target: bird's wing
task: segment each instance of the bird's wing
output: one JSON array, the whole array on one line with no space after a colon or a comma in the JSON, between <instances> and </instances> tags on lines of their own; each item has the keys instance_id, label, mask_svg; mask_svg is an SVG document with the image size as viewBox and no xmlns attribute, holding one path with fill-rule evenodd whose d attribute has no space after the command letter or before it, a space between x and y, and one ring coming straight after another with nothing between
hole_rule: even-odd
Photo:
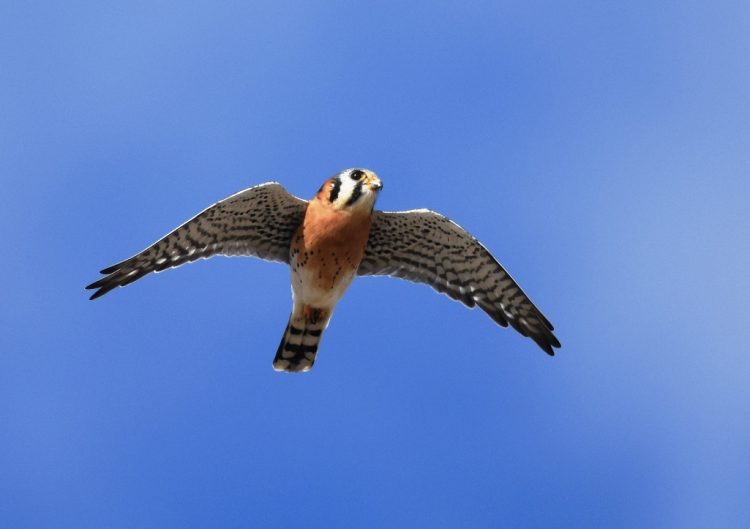
<instances>
[{"instance_id":1,"label":"bird's wing","mask_svg":"<svg viewBox=\"0 0 750 529\"><path fill-rule=\"evenodd\" d=\"M358 269L358 275L389 275L427 284L470 307L477 305L501 326L511 325L520 333L531 338L548 354L554 355L553 347L560 347L560 343L553 333L553 326L506 271L481 243L457 224L435 212L423 209L403 212L374 212L371 230L364 256Z\"/></svg>"},{"instance_id":2,"label":"bird's wing","mask_svg":"<svg viewBox=\"0 0 750 529\"><path fill-rule=\"evenodd\" d=\"M135 256L100 271L107 276L87 286L86 289L97 289L90 299L98 298L113 289L133 282L151 272L157 272L199 259L219 255L240 255L255 256L263 259L288 263L291 237L302 221L307 206L307 202L291 195L279 183L271 182L252 187L231 196L209 207Z\"/></svg>"}]
</instances>

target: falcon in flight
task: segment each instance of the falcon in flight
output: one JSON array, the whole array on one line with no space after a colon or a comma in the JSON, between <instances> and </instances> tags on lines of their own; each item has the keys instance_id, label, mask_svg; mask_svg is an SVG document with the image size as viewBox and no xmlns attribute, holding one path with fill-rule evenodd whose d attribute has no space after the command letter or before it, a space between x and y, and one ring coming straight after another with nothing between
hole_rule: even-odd
<instances>
[{"instance_id":1,"label":"falcon in flight","mask_svg":"<svg viewBox=\"0 0 750 529\"><path fill-rule=\"evenodd\" d=\"M328 179L309 202L290 195L279 183L267 183L246 189L211 206L138 254L101 271L104 277L86 287L95 290L90 299L95 299L118 287L127 285L152 272L157 272L212 255L252 256L288 264L291 269L293 306L290 318L273 362L274 370L292 372L308 371L313 366L321 337L330 320L334 308L356 275L388 275L426 284L469 307L478 306L502 327L511 326L524 336L531 337L549 356L561 345L553 333L553 326L485 247L464 229L440 214L424 209L399 212L374 211L374 204L383 184L371 170L354 168L345 170Z\"/></svg>"}]
</instances>

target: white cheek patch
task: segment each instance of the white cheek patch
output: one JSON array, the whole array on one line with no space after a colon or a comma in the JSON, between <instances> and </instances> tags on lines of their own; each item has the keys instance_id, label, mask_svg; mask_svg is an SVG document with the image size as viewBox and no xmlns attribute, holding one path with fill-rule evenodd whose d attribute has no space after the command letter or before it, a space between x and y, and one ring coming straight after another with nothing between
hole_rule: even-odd
<instances>
[{"instance_id":1,"label":"white cheek patch","mask_svg":"<svg viewBox=\"0 0 750 529\"><path fill-rule=\"evenodd\" d=\"M339 191L338 196L334 203L337 208L343 208L349 200L353 193L356 186L356 182L351 179L348 175L343 175L341 178L341 185Z\"/></svg>"}]
</instances>

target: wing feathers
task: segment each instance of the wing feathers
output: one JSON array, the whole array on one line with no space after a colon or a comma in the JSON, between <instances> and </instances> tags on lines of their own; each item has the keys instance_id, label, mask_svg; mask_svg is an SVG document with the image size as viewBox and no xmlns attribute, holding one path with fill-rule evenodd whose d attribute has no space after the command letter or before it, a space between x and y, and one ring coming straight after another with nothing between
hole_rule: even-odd
<instances>
[{"instance_id":1,"label":"wing feathers","mask_svg":"<svg viewBox=\"0 0 750 529\"><path fill-rule=\"evenodd\" d=\"M288 262L291 237L301 222L308 203L291 195L280 184L272 182L249 188L214 204L149 247L132 257L102 270L106 276L87 286L86 289L96 289L90 299L96 299L117 287L129 284L152 272L156 272L215 255L246 255L274 261Z\"/></svg>"},{"instance_id":2,"label":"wing feathers","mask_svg":"<svg viewBox=\"0 0 750 529\"><path fill-rule=\"evenodd\" d=\"M427 284L470 307L478 306L500 325L506 327L510 325L524 336L531 337L547 354L554 355L553 348L560 348L560 343L552 332L553 326L485 247L461 227L440 214L425 209L401 212L375 212L367 247L358 271L358 275L389 275Z\"/></svg>"}]
</instances>

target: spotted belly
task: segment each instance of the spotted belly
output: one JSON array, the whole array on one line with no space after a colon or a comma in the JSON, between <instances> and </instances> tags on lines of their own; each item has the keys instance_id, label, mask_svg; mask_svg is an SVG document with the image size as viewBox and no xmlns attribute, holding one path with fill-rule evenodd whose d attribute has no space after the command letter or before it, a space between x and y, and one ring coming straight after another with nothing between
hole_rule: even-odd
<instances>
[{"instance_id":1,"label":"spotted belly","mask_svg":"<svg viewBox=\"0 0 750 529\"><path fill-rule=\"evenodd\" d=\"M303 222L293 236L290 251L290 262L295 305L300 304L316 307L325 307L332 308L348 288L363 256L369 233L371 220L369 212L354 214L350 212L340 211L315 199L309 205Z\"/></svg>"},{"instance_id":2,"label":"spotted belly","mask_svg":"<svg viewBox=\"0 0 750 529\"><path fill-rule=\"evenodd\" d=\"M315 307L333 307L343 295L349 286L356 272L356 267L344 259L334 251L325 252L321 250L302 251L299 255L293 257L290 263L292 272L292 288L295 302Z\"/></svg>"}]
</instances>

